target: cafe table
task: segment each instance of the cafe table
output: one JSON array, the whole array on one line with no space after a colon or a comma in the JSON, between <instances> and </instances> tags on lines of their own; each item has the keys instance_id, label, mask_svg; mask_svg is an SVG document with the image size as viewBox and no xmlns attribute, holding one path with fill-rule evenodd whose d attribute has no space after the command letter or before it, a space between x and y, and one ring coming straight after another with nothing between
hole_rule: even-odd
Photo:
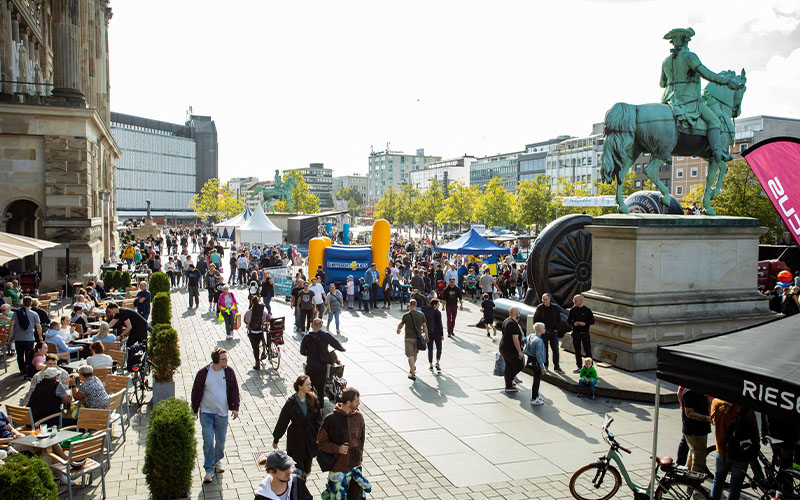
<instances>
[{"instance_id":1,"label":"cafe table","mask_svg":"<svg viewBox=\"0 0 800 500\"><path fill-rule=\"evenodd\" d=\"M11 442L15 445L20 445L36 449L40 453L65 440L81 435L83 433L70 430L59 430L54 433L51 432L51 436L44 438L38 438L36 435L28 434L22 437L16 439Z\"/></svg>"},{"instance_id":2,"label":"cafe table","mask_svg":"<svg viewBox=\"0 0 800 500\"><path fill-rule=\"evenodd\" d=\"M77 361L73 361L59 366L69 371L74 372L78 370L78 368L87 364L86 360L79 360Z\"/></svg>"}]
</instances>

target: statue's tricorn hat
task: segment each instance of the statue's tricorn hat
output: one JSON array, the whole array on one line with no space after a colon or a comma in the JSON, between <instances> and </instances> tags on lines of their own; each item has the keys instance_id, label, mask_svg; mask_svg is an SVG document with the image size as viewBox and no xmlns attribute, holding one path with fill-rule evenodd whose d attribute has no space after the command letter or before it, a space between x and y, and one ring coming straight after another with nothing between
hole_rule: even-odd
<instances>
[{"instance_id":1,"label":"statue's tricorn hat","mask_svg":"<svg viewBox=\"0 0 800 500\"><path fill-rule=\"evenodd\" d=\"M683 28L676 28L668 32L663 38L667 40L672 40L678 38L685 38L688 40L696 34L692 28L685 29Z\"/></svg>"}]
</instances>

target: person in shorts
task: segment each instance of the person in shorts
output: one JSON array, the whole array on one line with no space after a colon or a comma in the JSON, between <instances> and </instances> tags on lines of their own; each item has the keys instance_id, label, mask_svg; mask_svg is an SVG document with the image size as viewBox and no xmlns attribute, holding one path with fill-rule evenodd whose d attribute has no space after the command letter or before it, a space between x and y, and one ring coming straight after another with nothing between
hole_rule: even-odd
<instances>
[{"instance_id":1,"label":"person in shorts","mask_svg":"<svg viewBox=\"0 0 800 500\"><path fill-rule=\"evenodd\" d=\"M496 336L496 329L494 325L494 314L495 304L491 298L490 293L483 293L483 300L481 304L481 311L483 312L486 331L487 333L487 337L491 336L489 331L490 327L493 331L494 336Z\"/></svg>"},{"instance_id":2,"label":"person in shorts","mask_svg":"<svg viewBox=\"0 0 800 500\"><path fill-rule=\"evenodd\" d=\"M418 338L423 337L425 342L428 343L428 332L425 315L416 309L417 304L416 300L412 299L409 302L409 311L404 314L397 328L397 334L399 334L405 325L405 337L404 335L405 354L408 360L410 370L408 378L412 380L416 380L416 361L419 349Z\"/></svg>"}]
</instances>

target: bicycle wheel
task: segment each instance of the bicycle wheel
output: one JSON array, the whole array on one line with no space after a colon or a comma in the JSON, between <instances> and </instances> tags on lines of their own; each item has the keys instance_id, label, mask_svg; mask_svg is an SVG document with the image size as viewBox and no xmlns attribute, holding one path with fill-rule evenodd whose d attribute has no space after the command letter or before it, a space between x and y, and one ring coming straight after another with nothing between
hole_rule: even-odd
<instances>
[{"instance_id":1,"label":"bicycle wheel","mask_svg":"<svg viewBox=\"0 0 800 500\"><path fill-rule=\"evenodd\" d=\"M579 469L575 472L570 480L569 486L570 492L576 500L606 500L614 496L619 489L621 482L620 474L614 466L595 463L587 465ZM606 477L609 472L612 478Z\"/></svg>"},{"instance_id":2,"label":"bicycle wheel","mask_svg":"<svg viewBox=\"0 0 800 500\"><path fill-rule=\"evenodd\" d=\"M268 355L270 363L273 369L277 371L279 368L281 359L281 355L280 350L278 346L275 342L269 342L268 349Z\"/></svg>"},{"instance_id":3,"label":"bicycle wheel","mask_svg":"<svg viewBox=\"0 0 800 500\"><path fill-rule=\"evenodd\" d=\"M132 383L133 386L134 398L138 406L142 406L144 402L144 391L140 390L141 384L141 373L135 373Z\"/></svg>"},{"instance_id":4,"label":"bicycle wheel","mask_svg":"<svg viewBox=\"0 0 800 500\"><path fill-rule=\"evenodd\" d=\"M677 500L691 500L701 498L708 500L710 499L710 495L703 487L679 478L674 478L669 480L663 480L655 490L654 500L668 499Z\"/></svg>"}]
</instances>

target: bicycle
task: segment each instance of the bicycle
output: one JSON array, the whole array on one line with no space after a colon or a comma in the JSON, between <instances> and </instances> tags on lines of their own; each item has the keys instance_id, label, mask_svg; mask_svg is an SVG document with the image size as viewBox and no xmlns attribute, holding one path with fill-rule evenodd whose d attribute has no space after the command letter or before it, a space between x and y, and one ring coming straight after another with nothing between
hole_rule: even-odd
<instances>
[{"instance_id":1,"label":"bicycle","mask_svg":"<svg viewBox=\"0 0 800 500\"><path fill-rule=\"evenodd\" d=\"M614 418L605 415L602 431L604 440L610 447L606 455L600 457L598 461L587 465L577 470L570 479L569 485L570 493L578 500L607 500L614 496L620 488L623 476L628 487L633 493L635 500L647 500L651 498L650 485L642 486L633 482L618 452L622 451L628 454L632 452L619 444L612 433L608 429ZM663 498L685 500L696 498L710 499L709 493L705 489L702 484L707 477L706 473L690 471L684 467L673 464L672 459L656 457L655 480L656 489L652 498L658 500ZM606 477L610 473L610 480Z\"/></svg>"},{"instance_id":2,"label":"bicycle","mask_svg":"<svg viewBox=\"0 0 800 500\"><path fill-rule=\"evenodd\" d=\"M755 492L759 499L767 500L775 497L788 500L800 500L800 471L792 468L781 468L778 456L774 452L771 460L767 458L763 451L759 450L758 457L749 463L742 486L742 490L750 488ZM767 436L763 436L766 445L780 445L783 441ZM707 450L707 462L715 459L716 447L711 445ZM729 483L725 482L723 486L725 490L729 488Z\"/></svg>"},{"instance_id":3,"label":"bicycle","mask_svg":"<svg viewBox=\"0 0 800 500\"><path fill-rule=\"evenodd\" d=\"M128 369L131 373L132 386L136 402L140 407L144 404L145 392L152 390L149 379L152 363L148 357L146 347L140 343L136 343L128 349L128 357L133 356L139 359L130 364Z\"/></svg>"},{"instance_id":4,"label":"bicycle","mask_svg":"<svg viewBox=\"0 0 800 500\"><path fill-rule=\"evenodd\" d=\"M269 325L269 329L267 333L267 339L262 348L261 361L268 359L270 364L275 371L279 370L281 359L281 354L280 345L284 344L283 336L285 325L285 317L271 318Z\"/></svg>"}]
</instances>

